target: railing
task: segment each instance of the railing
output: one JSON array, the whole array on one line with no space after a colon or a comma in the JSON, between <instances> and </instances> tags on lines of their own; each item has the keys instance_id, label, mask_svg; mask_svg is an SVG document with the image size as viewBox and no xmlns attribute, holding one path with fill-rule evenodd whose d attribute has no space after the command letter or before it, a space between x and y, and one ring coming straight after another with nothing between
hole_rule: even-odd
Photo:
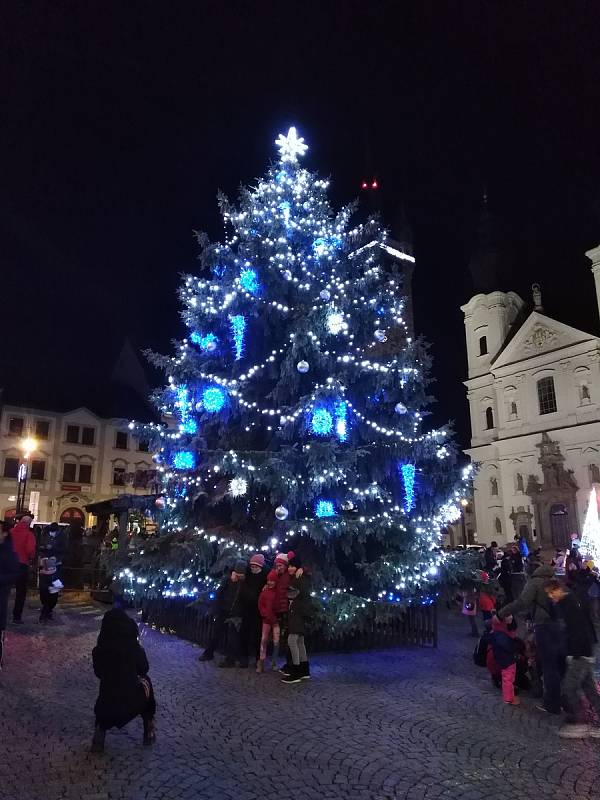
<instances>
[{"instance_id":1,"label":"railing","mask_svg":"<svg viewBox=\"0 0 600 800\"><path fill-rule=\"evenodd\" d=\"M414 605L400 612L397 618L387 622L373 623L369 629L330 637L321 631L307 632L307 644L311 652L348 652L361 650L387 648L405 645L412 645L424 647L437 647L438 638L437 613L436 605ZM212 614L197 606L190 606L188 599L155 599L143 602L143 619L151 625L203 646L207 645L212 633L213 623Z\"/></svg>"}]
</instances>

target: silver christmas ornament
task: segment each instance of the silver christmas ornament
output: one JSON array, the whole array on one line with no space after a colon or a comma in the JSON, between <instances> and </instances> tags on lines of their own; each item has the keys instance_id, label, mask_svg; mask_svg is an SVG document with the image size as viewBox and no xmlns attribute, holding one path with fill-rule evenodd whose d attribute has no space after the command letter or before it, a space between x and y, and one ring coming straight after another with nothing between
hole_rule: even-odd
<instances>
[{"instance_id":1,"label":"silver christmas ornament","mask_svg":"<svg viewBox=\"0 0 600 800\"><path fill-rule=\"evenodd\" d=\"M384 342L387 339L385 331L384 331L380 329L376 329L374 333L375 339L380 342Z\"/></svg>"},{"instance_id":2,"label":"silver christmas ornament","mask_svg":"<svg viewBox=\"0 0 600 800\"><path fill-rule=\"evenodd\" d=\"M297 363L297 371L303 374L309 371L309 364L306 360L302 360Z\"/></svg>"},{"instance_id":3,"label":"silver christmas ornament","mask_svg":"<svg viewBox=\"0 0 600 800\"><path fill-rule=\"evenodd\" d=\"M290 270L285 270L284 275L287 281L292 279L292 274Z\"/></svg>"},{"instance_id":4,"label":"silver christmas ornament","mask_svg":"<svg viewBox=\"0 0 600 800\"><path fill-rule=\"evenodd\" d=\"M280 521L286 520L289 514L288 510L285 506L281 505L275 509L275 514L276 518Z\"/></svg>"},{"instance_id":5,"label":"silver christmas ornament","mask_svg":"<svg viewBox=\"0 0 600 800\"><path fill-rule=\"evenodd\" d=\"M329 291L330 290L325 289L320 292L320 299L326 302L330 299L331 295Z\"/></svg>"},{"instance_id":6,"label":"silver christmas ornament","mask_svg":"<svg viewBox=\"0 0 600 800\"><path fill-rule=\"evenodd\" d=\"M214 340L210 340L206 343L205 347L206 351L210 352L214 352L217 348L217 344Z\"/></svg>"},{"instance_id":7,"label":"silver christmas ornament","mask_svg":"<svg viewBox=\"0 0 600 800\"><path fill-rule=\"evenodd\" d=\"M341 507L343 511L351 511L355 508L354 504L352 500L348 500L344 502L343 502Z\"/></svg>"},{"instance_id":8,"label":"silver christmas ornament","mask_svg":"<svg viewBox=\"0 0 600 800\"><path fill-rule=\"evenodd\" d=\"M403 414L407 413L407 408L402 402L398 402L395 407L395 411L399 414Z\"/></svg>"}]
</instances>

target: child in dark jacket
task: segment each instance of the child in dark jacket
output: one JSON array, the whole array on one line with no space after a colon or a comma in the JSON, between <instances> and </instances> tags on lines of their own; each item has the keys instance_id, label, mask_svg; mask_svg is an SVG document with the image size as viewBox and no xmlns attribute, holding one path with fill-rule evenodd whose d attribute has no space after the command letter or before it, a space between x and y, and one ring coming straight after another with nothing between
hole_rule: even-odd
<instances>
[{"instance_id":1,"label":"child in dark jacket","mask_svg":"<svg viewBox=\"0 0 600 800\"><path fill-rule=\"evenodd\" d=\"M276 570L272 570L268 573L266 586L259 596L258 601L258 608L262 622L262 626L259 658L256 669L257 674L263 672L266 658L269 639L272 633L273 644L272 661L272 669L275 669L279 651L280 627L277 615L277 580L278 576Z\"/></svg>"},{"instance_id":2,"label":"child in dark jacket","mask_svg":"<svg viewBox=\"0 0 600 800\"><path fill-rule=\"evenodd\" d=\"M492 632L490 636L490 648L493 661L501 671L501 677L502 693L504 702L511 705L519 705L521 701L515 696L514 687L516 675L517 644L516 639L516 632L517 624L511 615L502 620L495 616L492 622ZM488 670L492 661L488 657Z\"/></svg>"},{"instance_id":3,"label":"child in dark jacket","mask_svg":"<svg viewBox=\"0 0 600 800\"><path fill-rule=\"evenodd\" d=\"M100 691L95 705L96 725L92 745L92 752L104 752L105 731L113 727L121 728L137 716L141 716L144 724L144 745L151 745L155 738L154 719L156 708L152 685L148 676L149 664L144 650L138 643L138 626L122 609L114 608L104 615L97 644L92 653L94 672L100 680Z\"/></svg>"}]
</instances>

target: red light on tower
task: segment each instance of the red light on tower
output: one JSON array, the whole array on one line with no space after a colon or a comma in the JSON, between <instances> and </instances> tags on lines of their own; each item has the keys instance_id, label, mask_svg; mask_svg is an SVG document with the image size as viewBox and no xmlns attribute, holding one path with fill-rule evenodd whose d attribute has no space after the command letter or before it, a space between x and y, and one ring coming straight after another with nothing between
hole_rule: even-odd
<instances>
[{"instance_id":1,"label":"red light on tower","mask_svg":"<svg viewBox=\"0 0 600 800\"><path fill-rule=\"evenodd\" d=\"M373 180L373 181L371 185L372 190L373 189L377 189L378 188L378 184L377 180Z\"/></svg>"},{"instance_id":2,"label":"red light on tower","mask_svg":"<svg viewBox=\"0 0 600 800\"><path fill-rule=\"evenodd\" d=\"M362 184L362 189L366 189L368 188L368 184L367 181L363 181Z\"/></svg>"}]
</instances>

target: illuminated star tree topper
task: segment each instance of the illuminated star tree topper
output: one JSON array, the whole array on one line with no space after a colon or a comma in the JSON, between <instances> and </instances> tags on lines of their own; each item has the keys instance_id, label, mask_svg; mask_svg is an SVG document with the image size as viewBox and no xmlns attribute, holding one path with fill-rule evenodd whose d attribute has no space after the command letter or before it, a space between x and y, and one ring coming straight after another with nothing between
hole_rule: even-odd
<instances>
[{"instance_id":1,"label":"illuminated star tree topper","mask_svg":"<svg viewBox=\"0 0 600 800\"><path fill-rule=\"evenodd\" d=\"M309 147L304 143L304 138L297 135L296 128L292 126L286 135L280 134L275 143L278 146L282 162L289 162L294 163L298 160L298 156L303 156Z\"/></svg>"}]
</instances>

